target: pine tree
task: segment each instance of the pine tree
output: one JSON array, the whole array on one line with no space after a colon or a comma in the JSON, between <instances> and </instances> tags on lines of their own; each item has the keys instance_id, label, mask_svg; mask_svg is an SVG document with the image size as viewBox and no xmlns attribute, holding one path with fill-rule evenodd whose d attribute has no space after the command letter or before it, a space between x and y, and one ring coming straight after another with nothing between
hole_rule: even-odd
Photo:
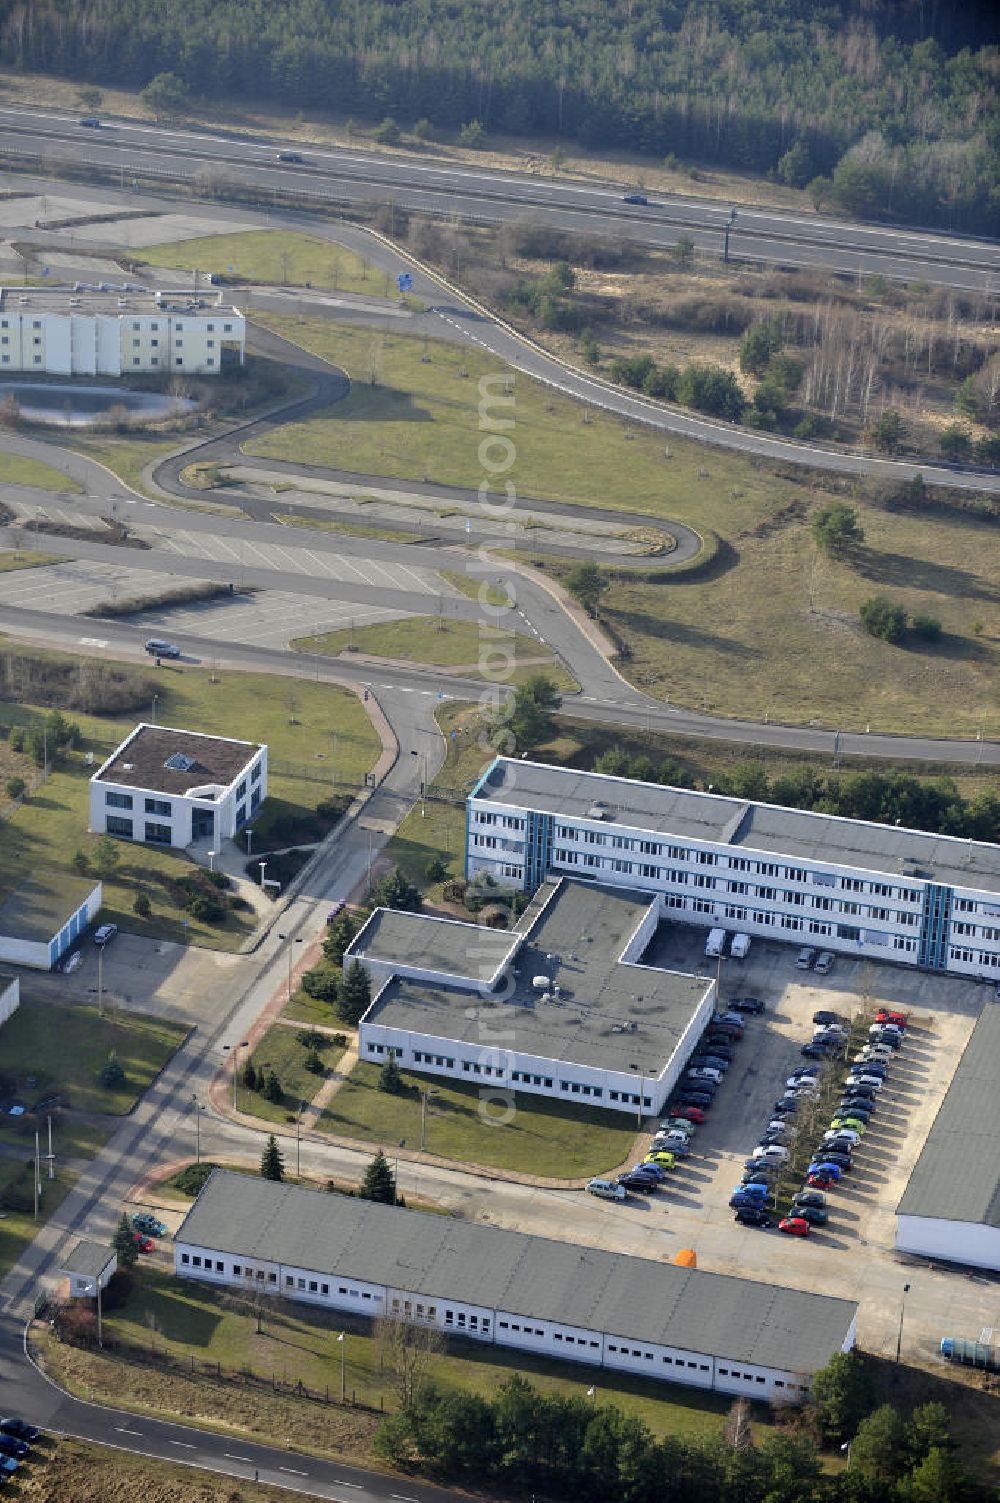
<instances>
[{"instance_id":1,"label":"pine tree","mask_svg":"<svg viewBox=\"0 0 1000 1503\"><path fill-rule=\"evenodd\" d=\"M378 1086L379 1091L390 1094L401 1095L403 1088L403 1082L394 1052L390 1051L380 1071Z\"/></svg>"},{"instance_id":2,"label":"pine tree","mask_svg":"<svg viewBox=\"0 0 1000 1503\"><path fill-rule=\"evenodd\" d=\"M281 1104L283 1097L280 1081L275 1072L272 1068L268 1074L263 1088L263 1092L267 1100L274 1104Z\"/></svg>"},{"instance_id":3,"label":"pine tree","mask_svg":"<svg viewBox=\"0 0 1000 1503\"><path fill-rule=\"evenodd\" d=\"M284 1162L274 1134L270 1134L261 1158L261 1177L267 1180L278 1182L283 1181L284 1169Z\"/></svg>"},{"instance_id":4,"label":"pine tree","mask_svg":"<svg viewBox=\"0 0 1000 1503\"><path fill-rule=\"evenodd\" d=\"M126 1269L133 1267L138 1259L138 1248L135 1240L135 1236L125 1211L121 1216L113 1237L112 1245L116 1254L119 1267Z\"/></svg>"},{"instance_id":5,"label":"pine tree","mask_svg":"<svg viewBox=\"0 0 1000 1503\"><path fill-rule=\"evenodd\" d=\"M396 1204L396 1186L393 1173L383 1152L380 1148L367 1167L359 1193L361 1198L386 1204Z\"/></svg>"},{"instance_id":6,"label":"pine tree","mask_svg":"<svg viewBox=\"0 0 1000 1503\"><path fill-rule=\"evenodd\" d=\"M355 959L349 965L344 973L337 1005L338 1014L345 1022L356 1026L371 1003L371 989L369 976L361 962Z\"/></svg>"},{"instance_id":7,"label":"pine tree","mask_svg":"<svg viewBox=\"0 0 1000 1503\"><path fill-rule=\"evenodd\" d=\"M251 1058L247 1057L242 1073L242 1083L247 1090L252 1091L258 1090L260 1085L260 1079Z\"/></svg>"},{"instance_id":8,"label":"pine tree","mask_svg":"<svg viewBox=\"0 0 1000 1503\"><path fill-rule=\"evenodd\" d=\"M357 933L358 925L350 911L344 908L327 927L327 933L323 942L324 957L330 962L336 965L342 965L344 952Z\"/></svg>"}]
</instances>

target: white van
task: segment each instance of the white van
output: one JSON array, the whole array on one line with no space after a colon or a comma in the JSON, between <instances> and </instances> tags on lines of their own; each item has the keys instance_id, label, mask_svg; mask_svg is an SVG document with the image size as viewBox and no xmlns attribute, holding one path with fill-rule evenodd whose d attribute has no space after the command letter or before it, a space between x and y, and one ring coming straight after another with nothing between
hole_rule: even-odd
<instances>
[{"instance_id":1,"label":"white van","mask_svg":"<svg viewBox=\"0 0 1000 1503\"><path fill-rule=\"evenodd\" d=\"M705 946L705 958L716 958L724 954L726 931L721 928L713 928L708 935Z\"/></svg>"},{"instance_id":2,"label":"white van","mask_svg":"<svg viewBox=\"0 0 1000 1503\"><path fill-rule=\"evenodd\" d=\"M616 1201L624 1201L628 1195L623 1185L604 1178L593 1178L588 1182L587 1187L588 1192L598 1197Z\"/></svg>"},{"instance_id":3,"label":"white van","mask_svg":"<svg viewBox=\"0 0 1000 1503\"><path fill-rule=\"evenodd\" d=\"M746 958L751 946L751 941L750 936L744 933L738 932L733 935L731 943L731 948L730 952L733 959L742 960Z\"/></svg>"}]
</instances>

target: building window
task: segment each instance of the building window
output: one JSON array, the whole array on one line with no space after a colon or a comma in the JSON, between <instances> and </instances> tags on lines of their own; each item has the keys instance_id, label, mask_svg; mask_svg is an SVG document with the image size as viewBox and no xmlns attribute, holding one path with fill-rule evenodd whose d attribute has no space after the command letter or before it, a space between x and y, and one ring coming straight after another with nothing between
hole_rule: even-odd
<instances>
[{"instance_id":1,"label":"building window","mask_svg":"<svg viewBox=\"0 0 1000 1503\"><path fill-rule=\"evenodd\" d=\"M185 1253L181 1253L181 1264L186 1265L190 1263L190 1259L189 1254Z\"/></svg>"},{"instance_id":2,"label":"building window","mask_svg":"<svg viewBox=\"0 0 1000 1503\"><path fill-rule=\"evenodd\" d=\"M105 798L106 806L124 809L133 809L133 799L132 795L119 793L107 792Z\"/></svg>"},{"instance_id":3,"label":"building window","mask_svg":"<svg viewBox=\"0 0 1000 1503\"><path fill-rule=\"evenodd\" d=\"M206 347L210 349L214 349L215 345L215 341L211 339L206 341Z\"/></svg>"},{"instance_id":4,"label":"building window","mask_svg":"<svg viewBox=\"0 0 1000 1503\"><path fill-rule=\"evenodd\" d=\"M42 365L42 359L41 355L35 355L33 358L33 363L36 365Z\"/></svg>"},{"instance_id":5,"label":"building window","mask_svg":"<svg viewBox=\"0 0 1000 1503\"><path fill-rule=\"evenodd\" d=\"M201 1267L202 1260L200 1255L192 1255L192 1265L195 1267Z\"/></svg>"},{"instance_id":6,"label":"building window","mask_svg":"<svg viewBox=\"0 0 1000 1503\"><path fill-rule=\"evenodd\" d=\"M123 836L131 839L133 835L133 820L118 816L107 815L106 820L106 832L109 834Z\"/></svg>"},{"instance_id":7,"label":"building window","mask_svg":"<svg viewBox=\"0 0 1000 1503\"><path fill-rule=\"evenodd\" d=\"M179 367L183 365L183 357L177 357L175 360L175 365Z\"/></svg>"},{"instance_id":8,"label":"building window","mask_svg":"<svg viewBox=\"0 0 1000 1503\"><path fill-rule=\"evenodd\" d=\"M144 807L145 813L158 815L171 816L171 802L168 800L146 797Z\"/></svg>"},{"instance_id":9,"label":"building window","mask_svg":"<svg viewBox=\"0 0 1000 1503\"><path fill-rule=\"evenodd\" d=\"M214 366L215 362L214 357L209 357L206 361L206 366Z\"/></svg>"},{"instance_id":10,"label":"building window","mask_svg":"<svg viewBox=\"0 0 1000 1503\"><path fill-rule=\"evenodd\" d=\"M140 348L140 340L137 338L133 338L132 343L133 348Z\"/></svg>"},{"instance_id":11,"label":"building window","mask_svg":"<svg viewBox=\"0 0 1000 1503\"><path fill-rule=\"evenodd\" d=\"M233 1269L233 1275L236 1277L240 1277L243 1271L241 1265L234 1264Z\"/></svg>"},{"instance_id":12,"label":"building window","mask_svg":"<svg viewBox=\"0 0 1000 1503\"><path fill-rule=\"evenodd\" d=\"M42 342L40 337L35 337L33 340L33 345L38 348Z\"/></svg>"},{"instance_id":13,"label":"building window","mask_svg":"<svg viewBox=\"0 0 1000 1503\"><path fill-rule=\"evenodd\" d=\"M232 332L232 323L225 323L223 326L223 332L229 333Z\"/></svg>"},{"instance_id":14,"label":"building window","mask_svg":"<svg viewBox=\"0 0 1000 1503\"><path fill-rule=\"evenodd\" d=\"M40 320L33 320L32 324L32 328L36 330L40 330L42 328L42 324Z\"/></svg>"},{"instance_id":15,"label":"building window","mask_svg":"<svg viewBox=\"0 0 1000 1503\"><path fill-rule=\"evenodd\" d=\"M175 348L179 349L183 348L183 339L175 339Z\"/></svg>"},{"instance_id":16,"label":"building window","mask_svg":"<svg viewBox=\"0 0 1000 1503\"><path fill-rule=\"evenodd\" d=\"M157 338L151 338L150 343L152 348L158 348L159 342ZM156 327L155 325L152 327Z\"/></svg>"},{"instance_id":17,"label":"building window","mask_svg":"<svg viewBox=\"0 0 1000 1503\"><path fill-rule=\"evenodd\" d=\"M132 361L133 366L138 367L141 363L141 357L135 356Z\"/></svg>"},{"instance_id":18,"label":"building window","mask_svg":"<svg viewBox=\"0 0 1000 1503\"><path fill-rule=\"evenodd\" d=\"M145 825L145 841L149 843L157 843L170 845L172 841L172 833L171 826L147 821Z\"/></svg>"}]
</instances>

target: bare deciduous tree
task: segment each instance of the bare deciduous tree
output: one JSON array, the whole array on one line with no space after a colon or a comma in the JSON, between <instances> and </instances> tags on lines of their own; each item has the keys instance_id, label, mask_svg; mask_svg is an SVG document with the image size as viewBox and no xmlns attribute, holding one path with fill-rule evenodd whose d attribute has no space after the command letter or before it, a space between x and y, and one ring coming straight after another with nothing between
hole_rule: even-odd
<instances>
[{"instance_id":1,"label":"bare deciduous tree","mask_svg":"<svg viewBox=\"0 0 1000 1503\"><path fill-rule=\"evenodd\" d=\"M381 1371L389 1375L401 1407L405 1408L409 1405L436 1357L445 1352L446 1344L444 1334L435 1326L410 1322L399 1318L385 1317L376 1320L374 1328Z\"/></svg>"}]
</instances>

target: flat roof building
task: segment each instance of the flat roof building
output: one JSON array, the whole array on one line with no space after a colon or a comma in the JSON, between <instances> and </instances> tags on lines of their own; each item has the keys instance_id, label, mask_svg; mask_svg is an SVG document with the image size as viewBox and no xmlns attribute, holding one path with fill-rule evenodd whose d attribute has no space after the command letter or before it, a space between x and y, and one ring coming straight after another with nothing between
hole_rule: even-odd
<instances>
[{"instance_id":1,"label":"flat roof building","mask_svg":"<svg viewBox=\"0 0 1000 1503\"><path fill-rule=\"evenodd\" d=\"M0 373L24 372L70 376L217 375L227 364L242 365L245 359L245 315L218 297L202 299L187 291L156 291L128 283L88 285L77 283L71 286L0 288Z\"/></svg>"},{"instance_id":2,"label":"flat roof building","mask_svg":"<svg viewBox=\"0 0 1000 1503\"><path fill-rule=\"evenodd\" d=\"M98 1291L106 1288L117 1269L117 1255L109 1245L81 1239L71 1247L61 1263L59 1271L68 1278L71 1297L96 1298Z\"/></svg>"},{"instance_id":3,"label":"flat roof building","mask_svg":"<svg viewBox=\"0 0 1000 1503\"><path fill-rule=\"evenodd\" d=\"M713 1009L715 981L640 964L658 923L658 905L648 895L565 880L544 884L512 933L418 915L376 911L351 943L345 958L362 960L378 988L358 1030L360 1058L381 1061L391 1050L400 1064L419 1071L623 1111L659 1111L676 1083Z\"/></svg>"},{"instance_id":4,"label":"flat roof building","mask_svg":"<svg viewBox=\"0 0 1000 1503\"><path fill-rule=\"evenodd\" d=\"M90 782L90 830L142 842L183 848L200 841L212 845L231 837L251 819L267 795L267 749L265 745L142 723L124 740L94 774Z\"/></svg>"},{"instance_id":5,"label":"flat roof building","mask_svg":"<svg viewBox=\"0 0 1000 1503\"><path fill-rule=\"evenodd\" d=\"M220 1286L247 1285L322 1308L373 1318L393 1317L478 1341L716 1391L778 1402L801 1402L818 1367L854 1345L857 1305L849 1301L264 1180L216 1168L175 1236L175 1273Z\"/></svg>"},{"instance_id":6,"label":"flat roof building","mask_svg":"<svg viewBox=\"0 0 1000 1503\"><path fill-rule=\"evenodd\" d=\"M983 1011L972 1033L897 1208L897 1250L1000 1271L1000 1119L996 1102L1000 1070L1000 1006L991 1004Z\"/></svg>"},{"instance_id":7,"label":"flat roof building","mask_svg":"<svg viewBox=\"0 0 1000 1503\"><path fill-rule=\"evenodd\" d=\"M502 884L532 892L546 876L568 875L657 894L664 914L680 921L798 943L807 942L843 952L986 979L1000 979L1000 846L538 763L497 758L485 772L470 794L467 812L467 877L486 871Z\"/></svg>"},{"instance_id":8,"label":"flat roof building","mask_svg":"<svg viewBox=\"0 0 1000 1503\"><path fill-rule=\"evenodd\" d=\"M102 886L101 882L55 873L36 873L0 898L0 961L42 969L51 969L97 916L102 905Z\"/></svg>"}]
</instances>

